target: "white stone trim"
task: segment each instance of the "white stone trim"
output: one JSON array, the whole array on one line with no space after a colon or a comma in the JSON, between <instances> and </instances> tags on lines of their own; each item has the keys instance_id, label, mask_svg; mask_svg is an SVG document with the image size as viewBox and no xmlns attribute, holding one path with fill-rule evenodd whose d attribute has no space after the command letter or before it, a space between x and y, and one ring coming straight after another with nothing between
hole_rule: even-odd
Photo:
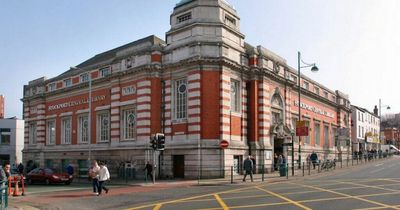
<instances>
[{"instance_id":1,"label":"white stone trim","mask_svg":"<svg viewBox=\"0 0 400 210\"><path fill-rule=\"evenodd\" d=\"M120 87L114 87L111 89L111 93L116 93L120 91Z\"/></svg>"},{"instance_id":2,"label":"white stone trim","mask_svg":"<svg viewBox=\"0 0 400 210\"><path fill-rule=\"evenodd\" d=\"M201 77L200 73L194 73L196 74L192 74L188 76L188 81L199 80L201 79Z\"/></svg>"},{"instance_id":3,"label":"white stone trim","mask_svg":"<svg viewBox=\"0 0 400 210\"><path fill-rule=\"evenodd\" d=\"M119 114L120 112L118 108L112 108L111 111L111 115L115 114Z\"/></svg>"},{"instance_id":4,"label":"white stone trim","mask_svg":"<svg viewBox=\"0 0 400 210\"><path fill-rule=\"evenodd\" d=\"M143 102L151 102L151 97L149 96L141 96L137 98L137 101L138 103Z\"/></svg>"},{"instance_id":5,"label":"white stone trim","mask_svg":"<svg viewBox=\"0 0 400 210\"><path fill-rule=\"evenodd\" d=\"M71 116L73 114L72 110L71 112L67 112L61 113L58 115L61 117L67 116Z\"/></svg>"},{"instance_id":6,"label":"white stone trim","mask_svg":"<svg viewBox=\"0 0 400 210\"><path fill-rule=\"evenodd\" d=\"M151 82L147 80L146 81L142 81L137 83L137 87L139 88L140 87L151 86Z\"/></svg>"},{"instance_id":7,"label":"white stone trim","mask_svg":"<svg viewBox=\"0 0 400 210\"><path fill-rule=\"evenodd\" d=\"M46 119L50 119L55 118L58 116L55 114L51 115L46 116L45 120Z\"/></svg>"},{"instance_id":8,"label":"white stone trim","mask_svg":"<svg viewBox=\"0 0 400 210\"><path fill-rule=\"evenodd\" d=\"M120 94L115 94L111 95L111 100L116 100L120 99Z\"/></svg>"},{"instance_id":9,"label":"white stone trim","mask_svg":"<svg viewBox=\"0 0 400 210\"><path fill-rule=\"evenodd\" d=\"M111 116L111 122L115 122L120 120L120 119L119 115L113 115L115 116Z\"/></svg>"},{"instance_id":10,"label":"white stone trim","mask_svg":"<svg viewBox=\"0 0 400 210\"><path fill-rule=\"evenodd\" d=\"M188 127L188 131L200 131L201 130L201 126L199 125L191 125L189 126Z\"/></svg>"},{"instance_id":11,"label":"white stone trim","mask_svg":"<svg viewBox=\"0 0 400 210\"><path fill-rule=\"evenodd\" d=\"M106 105L104 106L100 106L95 108L95 111L106 110L111 108L111 106L110 105Z\"/></svg>"},{"instance_id":12,"label":"white stone trim","mask_svg":"<svg viewBox=\"0 0 400 210\"><path fill-rule=\"evenodd\" d=\"M118 121L117 123L113 122L112 124L111 122L110 128L113 129L119 129L120 128L120 124Z\"/></svg>"},{"instance_id":13,"label":"white stone trim","mask_svg":"<svg viewBox=\"0 0 400 210\"><path fill-rule=\"evenodd\" d=\"M150 126L151 124L150 120L138 120L137 123L138 126Z\"/></svg>"},{"instance_id":14,"label":"white stone trim","mask_svg":"<svg viewBox=\"0 0 400 210\"><path fill-rule=\"evenodd\" d=\"M149 112L139 112L141 113L137 113L137 119L148 118L152 117L151 116L151 113Z\"/></svg>"},{"instance_id":15,"label":"white stone trim","mask_svg":"<svg viewBox=\"0 0 400 210\"><path fill-rule=\"evenodd\" d=\"M191 83L188 83L188 90L199 88L201 87L200 82L195 82Z\"/></svg>"},{"instance_id":16,"label":"white stone trim","mask_svg":"<svg viewBox=\"0 0 400 210\"><path fill-rule=\"evenodd\" d=\"M137 134L150 133L150 128L140 128L138 129L137 130Z\"/></svg>"},{"instance_id":17,"label":"white stone trim","mask_svg":"<svg viewBox=\"0 0 400 210\"><path fill-rule=\"evenodd\" d=\"M150 111L151 109L151 105L149 104L140 104L142 105L137 105L137 110L141 110L140 111L146 110Z\"/></svg>"},{"instance_id":18,"label":"white stone trim","mask_svg":"<svg viewBox=\"0 0 400 210\"><path fill-rule=\"evenodd\" d=\"M200 99L196 99L194 100L189 100L187 105L188 107L191 106L197 106L201 105L201 103Z\"/></svg>"},{"instance_id":19,"label":"white stone trim","mask_svg":"<svg viewBox=\"0 0 400 210\"><path fill-rule=\"evenodd\" d=\"M144 95L151 94L151 89L149 88L145 88L137 90L137 95Z\"/></svg>"},{"instance_id":20,"label":"white stone trim","mask_svg":"<svg viewBox=\"0 0 400 210\"><path fill-rule=\"evenodd\" d=\"M80 109L82 110L78 110L74 113L78 114L87 113L89 112L89 109Z\"/></svg>"}]
</instances>

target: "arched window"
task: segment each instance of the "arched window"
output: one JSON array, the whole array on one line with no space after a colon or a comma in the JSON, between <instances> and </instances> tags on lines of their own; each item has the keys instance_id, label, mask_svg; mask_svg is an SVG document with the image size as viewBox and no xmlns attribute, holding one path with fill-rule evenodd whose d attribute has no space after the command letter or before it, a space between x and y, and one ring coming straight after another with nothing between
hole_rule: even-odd
<instances>
[{"instance_id":1,"label":"arched window","mask_svg":"<svg viewBox=\"0 0 400 210\"><path fill-rule=\"evenodd\" d=\"M283 101L281 97L278 93L275 93L272 98L271 103L271 110L272 124L277 124L281 122L283 122L283 112L284 106Z\"/></svg>"}]
</instances>

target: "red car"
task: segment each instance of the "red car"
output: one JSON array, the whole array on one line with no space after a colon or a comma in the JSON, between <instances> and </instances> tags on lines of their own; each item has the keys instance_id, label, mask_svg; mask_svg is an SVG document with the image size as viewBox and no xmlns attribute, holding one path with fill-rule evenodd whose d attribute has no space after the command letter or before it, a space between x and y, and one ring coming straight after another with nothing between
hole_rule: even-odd
<instances>
[{"instance_id":1,"label":"red car","mask_svg":"<svg viewBox=\"0 0 400 210\"><path fill-rule=\"evenodd\" d=\"M68 186L73 180L73 176L66 173L58 173L55 169L45 168L36 168L34 169L28 173L26 179L27 179L29 184L33 184L34 183L39 182L47 184L58 183L64 183Z\"/></svg>"}]
</instances>

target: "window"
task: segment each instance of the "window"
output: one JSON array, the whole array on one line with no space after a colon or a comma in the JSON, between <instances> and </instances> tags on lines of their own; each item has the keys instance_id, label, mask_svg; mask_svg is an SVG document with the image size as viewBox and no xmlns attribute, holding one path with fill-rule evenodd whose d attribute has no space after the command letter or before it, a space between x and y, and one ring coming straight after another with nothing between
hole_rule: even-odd
<instances>
[{"instance_id":1,"label":"window","mask_svg":"<svg viewBox=\"0 0 400 210\"><path fill-rule=\"evenodd\" d=\"M324 125L324 147L327 148L329 147L329 127L328 125Z\"/></svg>"},{"instance_id":2,"label":"window","mask_svg":"<svg viewBox=\"0 0 400 210\"><path fill-rule=\"evenodd\" d=\"M320 123L314 122L314 133L315 145L321 146L320 145Z\"/></svg>"},{"instance_id":3,"label":"window","mask_svg":"<svg viewBox=\"0 0 400 210\"><path fill-rule=\"evenodd\" d=\"M54 83L50 83L48 86L48 91L52 91L56 90L56 84Z\"/></svg>"},{"instance_id":4,"label":"window","mask_svg":"<svg viewBox=\"0 0 400 210\"><path fill-rule=\"evenodd\" d=\"M36 144L37 133L37 129L36 122L31 122L29 125L29 143L32 144Z\"/></svg>"},{"instance_id":5,"label":"window","mask_svg":"<svg viewBox=\"0 0 400 210\"><path fill-rule=\"evenodd\" d=\"M89 138L88 137L89 129L88 120L88 116L86 115L82 115L78 117L78 139L79 143L88 143Z\"/></svg>"},{"instance_id":6,"label":"window","mask_svg":"<svg viewBox=\"0 0 400 210\"><path fill-rule=\"evenodd\" d=\"M99 70L100 74L101 77L105 77L109 75L110 73L110 67L106 67L104 68L103 68Z\"/></svg>"},{"instance_id":7,"label":"window","mask_svg":"<svg viewBox=\"0 0 400 210\"><path fill-rule=\"evenodd\" d=\"M1 128L0 131L0 144L3 145L10 145L10 143L11 129L7 128Z\"/></svg>"},{"instance_id":8,"label":"window","mask_svg":"<svg viewBox=\"0 0 400 210\"><path fill-rule=\"evenodd\" d=\"M174 109L175 119L186 119L187 115L187 83L186 79L179 79L181 80L176 80L174 84Z\"/></svg>"},{"instance_id":9,"label":"window","mask_svg":"<svg viewBox=\"0 0 400 210\"><path fill-rule=\"evenodd\" d=\"M336 96L332 96L332 101L336 103Z\"/></svg>"},{"instance_id":10,"label":"window","mask_svg":"<svg viewBox=\"0 0 400 210\"><path fill-rule=\"evenodd\" d=\"M236 25L236 22L235 18L232 17L228 15L225 15L225 22L227 25L234 26Z\"/></svg>"},{"instance_id":11,"label":"window","mask_svg":"<svg viewBox=\"0 0 400 210\"><path fill-rule=\"evenodd\" d=\"M306 144L310 144L310 133L308 136L304 136L304 143ZM306 120L303 121L305 121L305 125L309 130L310 126L310 122Z\"/></svg>"},{"instance_id":12,"label":"window","mask_svg":"<svg viewBox=\"0 0 400 210\"><path fill-rule=\"evenodd\" d=\"M336 135L337 129L338 128L332 128L332 141L335 142L335 147L337 143L336 141L336 137L337 133Z\"/></svg>"},{"instance_id":13,"label":"window","mask_svg":"<svg viewBox=\"0 0 400 210\"><path fill-rule=\"evenodd\" d=\"M309 83L305 81L303 83L303 88L308 90L309 88Z\"/></svg>"},{"instance_id":14,"label":"window","mask_svg":"<svg viewBox=\"0 0 400 210\"><path fill-rule=\"evenodd\" d=\"M89 81L89 74L87 73L83 73L85 74L81 74L80 77L80 82L83 83L81 82L85 82Z\"/></svg>"},{"instance_id":15,"label":"window","mask_svg":"<svg viewBox=\"0 0 400 210\"><path fill-rule=\"evenodd\" d=\"M231 80L231 111L235 112L239 112L240 110L240 82L236 80Z\"/></svg>"},{"instance_id":16,"label":"window","mask_svg":"<svg viewBox=\"0 0 400 210\"><path fill-rule=\"evenodd\" d=\"M292 81L296 82L297 85L297 78L295 75L291 75L291 81Z\"/></svg>"},{"instance_id":17,"label":"window","mask_svg":"<svg viewBox=\"0 0 400 210\"><path fill-rule=\"evenodd\" d=\"M47 144L51 145L55 144L55 136L56 132L55 125L55 120L50 120L48 121L47 122Z\"/></svg>"},{"instance_id":18,"label":"window","mask_svg":"<svg viewBox=\"0 0 400 210\"><path fill-rule=\"evenodd\" d=\"M358 126L358 137L361 137L361 126Z\"/></svg>"},{"instance_id":19,"label":"window","mask_svg":"<svg viewBox=\"0 0 400 210\"><path fill-rule=\"evenodd\" d=\"M317 87L315 87L315 92L318 96L320 93L320 89Z\"/></svg>"},{"instance_id":20,"label":"window","mask_svg":"<svg viewBox=\"0 0 400 210\"><path fill-rule=\"evenodd\" d=\"M134 63L135 62L134 57L128 57L130 58L126 58L125 65L125 66L127 69L131 68Z\"/></svg>"},{"instance_id":21,"label":"window","mask_svg":"<svg viewBox=\"0 0 400 210\"><path fill-rule=\"evenodd\" d=\"M107 142L109 141L110 127L109 118L109 114L108 112L104 112L97 115L97 140L100 142Z\"/></svg>"},{"instance_id":22,"label":"window","mask_svg":"<svg viewBox=\"0 0 400 210\"><path fill-rule=\"evenodd\" d=\"M71 118L69 117L67 118L63 118L61 122L61 126L62 136L61 135L62 144L71 144Z\"/></svg>"},{"instance_id":23,"label":"window","mask_svg":"<svg viewBox=\"0 0 400 210\"><path fill-rule=\"evenodd\" d=\"M69 77L69 79L66 79L62 82L64 83L64 87L70 87L72 85L72 81Z\"/></svg>"},{"instance_id":24,"label":"window","mask_svg":"<svg viewBox=\"0 0 400 210\"><path fill-rule=\"evenodd\" d=\"M123 110L122 114L123 114L122 118L123 122L123 128L122 126L123 132L123 138L126 140L130 139L134 139L136 134L136 120L135 109L125 109L127 110Z\"/></svg>"},{"instance_id":25,"label":"window","mask_svg":"<svg viewBox=\"0 0 400 210\"><path fill-rule=\"evenodd\" d=\"M177 17L177 23L179 23L192 19L192 16L190 12L188 13L186 13Z\"/></svg>"},{"instance_id":26,"label":"window","mask_svg":"<svg viewBox=\"0 0 400 210\"><path fill-rule=\"evenodd\" d=\"M327 91L324 91L324 97L327 98L329 97L329 95Z\"/></svg>"}]
</instances>

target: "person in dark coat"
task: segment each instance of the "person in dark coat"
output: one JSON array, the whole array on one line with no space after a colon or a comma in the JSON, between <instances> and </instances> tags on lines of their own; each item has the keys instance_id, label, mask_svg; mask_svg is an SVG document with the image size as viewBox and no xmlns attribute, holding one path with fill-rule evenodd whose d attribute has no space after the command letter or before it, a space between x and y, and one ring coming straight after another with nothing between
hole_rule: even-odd
<instances>
[{"instance_id":1,"label":"person in dark coat","mask_svg":"<svg viewBox=\"0 0 400 210\"><path fill-rule=\"evenodd\" d=\"M72 165L71 164L67 164L69 165L66 167L66 170L69 175L73 175L74 173L74 169Z\"/></svg>"},{"instance_id":2,"label":"person in dark coat","mask_svg":"<svg viewBox=\"0 0 400 210\"><path fill-rule=\"evenodd\" d=\"M146 176L147 178L148 176L149 180L153 180L153 176L152 174L153 168L152 163L151 165L149 161L148 161L145 166Z\"/></svg>"},{"instance_id":3,"label":"person in dark coat","mask_svg":"<svg viewBox=\"0 0 400 210\"><path fill-rule=\"evenodd\" d=\"M251 160L251 156L249 156L245 159L244 164L244 166L245 174L243 178L243 182L247 181L246 180L246 176L249 175L250 175L251 180L253 183L253 173L252 175L253 167L253 161Z\"/></svg>"},{"instance_id":4,"label":"person in dark coat","mask_svg":"<svg viewBox=\"0 0 400 210\"><path fill-rule=\"evenodd\" d=\"M313 165L313 169L315 169L316 163L317 165L318 157L317 155L313 150L311 156L310 154L310 159Z\"/></svg>"},{"instance_id":5,"label":"person in dark coat","mask_svg":"<svg viewBox=\"0 0 400 210\"><path fill-rule=\"evenodd\" d=\"M24 168L24 164L23 166L22 162L18 165L17 169L19 174L23 174Z\"/></svg>"}]
</instances>

